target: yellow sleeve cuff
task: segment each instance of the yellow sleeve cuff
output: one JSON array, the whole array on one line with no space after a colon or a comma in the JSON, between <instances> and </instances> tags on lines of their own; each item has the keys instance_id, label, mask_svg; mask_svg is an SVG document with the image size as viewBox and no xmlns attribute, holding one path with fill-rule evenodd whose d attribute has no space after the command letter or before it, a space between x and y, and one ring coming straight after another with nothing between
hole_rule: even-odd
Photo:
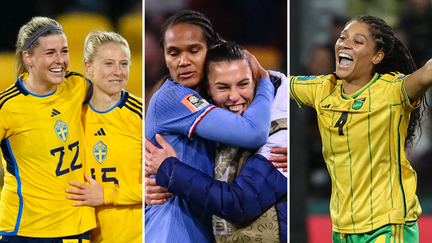
<instances>
[{"instance_id":1,"label":"yellow sleeve cuff","mask_svg":"<svg viewBox=\"0 0 432 243\"><path fill-rule=\"evenodd\" d=\"M142 203L142 184L138 184L130 187L121 188L121 189L116 185L112 188L104 188L104 204L107 205L111 204L116 205L130 205Z\"/></svg>"},{"instance_id":2,"label":"yellow sleeve cuff","mask_svg":"<svg viewBox=\"0 0 432 243\"><path fill-rule=\"evenodd\" d=\"M115 203L116 198L116 194L115 192L117 189L117 185L114 186L116 187L110 188L104 188L104 205L116 204Z\"/></svg>"}]
</instances>

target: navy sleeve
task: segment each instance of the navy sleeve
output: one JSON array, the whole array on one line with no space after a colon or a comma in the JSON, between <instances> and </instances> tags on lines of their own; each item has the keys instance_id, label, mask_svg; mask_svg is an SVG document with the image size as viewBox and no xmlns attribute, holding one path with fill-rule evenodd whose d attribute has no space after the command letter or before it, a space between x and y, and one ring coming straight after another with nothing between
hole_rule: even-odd
<instances>
[{"instance_id":1,"label":"navy sleeve","mask_svg":"<svg viewBox=\"0 0 432 243\"><path fill-rule=\"evenodd\" d=\"M287 213L288 205L286 200L282 202L281 202L276 205L276 209L278 214L279 219L279 223L280 235L281 243L287 242L286 239L288 239L287 230L288 229L287 222Z\"/></svg>"},{"instance_id":2,"label":"navy sleeve","mask_svg":"<svg viewBox=\"0 0 432 243\"><path fill-rule=\"evenodd\" d=\"M238 177L233 182L229 183L216 180L200 171L189 166L181 162L176 158L172 157L166 159L161 165L156 176L156 183L175 195L193 204L205 207L208 212L224 219L230 222L244 222L257 217L268 210L273 205L282 199L287 196L287 178L282 174L265 158L257 153L248 160Z\"/></svg>"},{"instance_id":3,"label":"navy sleeve","mask_svg":"<svg viewBox=\"0 0 432 243\"><path fill-rule=\"evenodd\" d=\"M240 146L246 148L257 148L265 144L268 138L271 120L270 116L271 112L271 108L274 98L274 87L268 78L261 78L257 88L255 98L244 114L240 116L221 108L214 109L208 112L196 126L195 135L201 137L214 141L220 142L236 146Z\"/></svg>"}]
</instances>

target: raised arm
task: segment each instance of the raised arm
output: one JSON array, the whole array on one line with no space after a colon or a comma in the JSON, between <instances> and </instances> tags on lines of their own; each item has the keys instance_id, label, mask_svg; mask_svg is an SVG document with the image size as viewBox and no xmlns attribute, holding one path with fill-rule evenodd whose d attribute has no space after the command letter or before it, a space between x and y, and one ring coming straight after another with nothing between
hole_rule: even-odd
<instances>
[{"instance_id":1,"label":"raised arm","mask_svg":"<svg viewBox=\"0 0 432 243\"><path fill-rule=\"evenodd\" d=\"M146 135L153 143L155 133L177 133L186 135L190 138L199 137L217 142L222 142L227 144L249 148L258 148L266 142L269 134L271 107L274 99L275 89L269 78L268 72L261 67L257 75L260 80L256 87L255 98L244 113L240 116L229 111L210 104L205 100L194 90L170 80L167 81L153 96L150 103L146 121Z\"/></svg>"},{"instance_id":2,"label":"raised arm","mask_svg":"<svg viewBox=\"0 0 432 243\"><path fill-rule=\"evenodd\" d=\"M406 93L410 99L411 103L418 100L423 96L430 86L432 86L432 59L431 59L422 67L409 76L406 80L404 85Z\"/></svg>"},{"instance_id":3,"label":"raised arm","mask_svg":"<svg viewBox=\"0 0 432 243\"><path fill-rule=\"evenodd\" d=\"M274 98L274 86L267 77L262 77L257 88L255 98L243 115L237 115L221 108L212 109L197 125L194 133L198 136L211 140L228 144L249 148L256 148L262 146L267 140L269 134L271 118L270 116L271 108Z\"/></svg>"}]
</instances>

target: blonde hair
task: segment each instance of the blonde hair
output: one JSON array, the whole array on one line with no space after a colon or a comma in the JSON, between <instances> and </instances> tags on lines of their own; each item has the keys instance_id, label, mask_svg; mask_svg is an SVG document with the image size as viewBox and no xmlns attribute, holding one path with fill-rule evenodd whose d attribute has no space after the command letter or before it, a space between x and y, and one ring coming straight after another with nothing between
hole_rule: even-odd
<instances>
[{"instance_id":1,"label":"blonde hair","mask_svg":"<svg viewBox=\"0 0 432 243\"><path fill-rule=\"evenodd\" d=\"M87 62L92 63L97 53L98 49L99 46L110 43L117 43L123 45L128 51L128 55L130 59L131 54L130 50L129 45L125 38L120 35L120 34L113 32L97 30L92 30L87 36L85 40L84 44L83 63Z\"/></svg>"},{"instance_id":2,"label":"blonde hair","mask_svg":"<svg viewBox=\"0 0 432 243\"><path fill-rule=\"evenodd\" d=\"M45 17L35 16L27 23L20 28L16 44L15 63L15 77L18 78L22 74L28 71L28 66L25 64L22 56L24 51L23 47L28 39L39 30L45 27L50 26L57 26L61 28L61 26L58 22L51 18ZM40 36L46 36L60 34L64 34L63 30L56 29L48 30ZM39 42L37 38L33 43L31 43L27 50L31 55L34 53L35 48L39 46Z\"/></svg>"}]
</instances>

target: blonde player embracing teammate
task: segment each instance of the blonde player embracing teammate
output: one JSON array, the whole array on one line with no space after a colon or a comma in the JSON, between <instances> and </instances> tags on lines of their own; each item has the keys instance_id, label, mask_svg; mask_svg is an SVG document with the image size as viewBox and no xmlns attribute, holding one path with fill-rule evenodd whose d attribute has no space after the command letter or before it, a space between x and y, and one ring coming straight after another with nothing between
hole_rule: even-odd
<instances>
[{"instance_id":1,"label":"blonde player embracing teammate","mask_svg":"<svg viewBox=\"0 0 432 243\"><path fill-rule=\"evenodd\" d=\"M91 232L91 242L142 242L142 100L124 90L129 78L129 70L131 63L131 55L128 43L123 37L116 33L103 31L93 31L86 37L84 52L85 69L94 84L94 90L91 100L83 109L83 122L88 150L88 159L91 175L86 175L86 180L90 182L90 186L77 182L70 183L79 189L70 189L66 191L77 195L69 195L68 199L81 200L72 205L77 206L87 205L96 206L96 212L98 227Z\"/></svg>"},{"instance_id":2,"label":"blonde player embracing teammate","mask_svg":"<svg viewBox=\"0 0 432 243\"><path fill-rule=\"evenodd\" d=\"M69 57L67 40L61 26L55 20L43 17L34 17L20 29L16 46L16 66L17 81L9 88L0 94L0 134L5 176L0 205L0 242L37 242L41 243L70 242L89 242L90 230L96 226L94 208L85 206L72 207L65 191L70 180L84 183L85 153L85 145L81 120L82 104L87 96L87 91L91 83L87 81L83 75L68 71Z\"/></svg>"}]
</instances>

